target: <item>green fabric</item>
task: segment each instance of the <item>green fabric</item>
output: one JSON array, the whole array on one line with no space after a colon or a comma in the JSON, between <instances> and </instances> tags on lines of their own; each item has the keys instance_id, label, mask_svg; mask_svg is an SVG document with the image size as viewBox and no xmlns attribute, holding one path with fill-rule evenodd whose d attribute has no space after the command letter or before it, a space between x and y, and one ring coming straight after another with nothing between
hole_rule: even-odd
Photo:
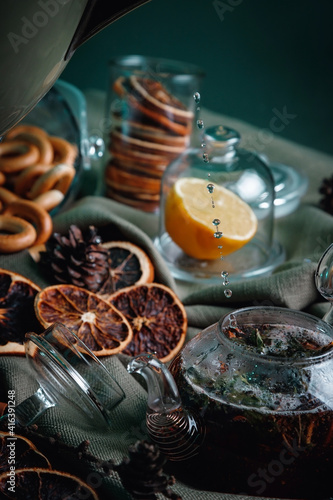
<instances>
[{"instance_id":1,"label":"green fabric","mask_svg":"<svg viewBox=\"0 0 333 500\"><path fill-rule=\"evenodd\" d=\"M54 218L55 231L65 232L72 223L85 227L92 224L103 229L110 238L117 237L130 240L145 249L153 261L156 271L156 280L173 288L180 296L186 308L189 323L188 338L192 337L201 329L217 321L225 313L234 308L249 305L275 305L298 309L322 316L329 306L321 298L314 285L314 273L319 257L333 240L333 217L325 213L315 206L318 199L317 184L311 187L303 203L296 212L284 218L276 220L274 237L284 245L286 253L286 261L270 276L230 284L234 295L229 299L225 299L223 285L201 286L175 282L168 269L152 242L150 231L156 223L156 216L141 213L102 197L89 196L80 200L65 212ZM49 436L59 432L65 442L73 445L89 438L91 453L103 459L113 459L117 462L127 455L128 446L137 440L145 437L146 392L135 378L126 372L126 359L120 355L102 359L104 363L126 392L126 398L114 411L114 424L109 431L85 428L85 423L69 420L59 407L49 409L38 422L39 432ZM6 401L7 390L15 389L18 403L33 394L37 387L25 357L3 356L0 360L0 399ZM14 255L0 256L0 267L16 271L33 280L42 287L48 284L28 252L23 252ZM173 489L185 500L203 499L220 500L233 500L250 497L219 493L195 491L177 481ZM103 484L96 490L101 492L101 500L129 498L115 474L111 478L103 479ZM331 174L330 163L326 162L327 175Z\"/></svg>"}]
</instances>

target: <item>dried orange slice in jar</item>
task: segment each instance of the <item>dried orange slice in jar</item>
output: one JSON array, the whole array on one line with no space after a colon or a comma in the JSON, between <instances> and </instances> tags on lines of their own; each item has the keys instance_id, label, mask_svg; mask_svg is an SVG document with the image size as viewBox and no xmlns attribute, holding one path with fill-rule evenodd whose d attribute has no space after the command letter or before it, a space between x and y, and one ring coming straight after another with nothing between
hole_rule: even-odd
<instances>
[{"instance_id":1,"label":"dried orange slice in jar","mask_svg":"<svg viewBox=\"0 0 333 500\"><path fill-rule=\"evenodd\" d=\"M257 218L251 207L236 194L222 186L214 185L214 193L213 197L215 208L212 210L212 199L207 187L208 182L203 179L188 177L184 177L177 180L168 194L165 205L165 227L173 241L189 256L199 259L220 259L220 250L214 235L216 229L213 220L220 219L219 231L223 233L220 243L223 247L223 255L225 256L240 249L253 238L257 230Z\"/></svg>"},{"instance_id":2,"label":"dried orange slice in jar","mask_svg":"<svg viewBox=\"0 0 333 500\"><path fill-rule=\"evenodd\" d=\"M187 329L187 316L184 306L176 295L171 289L164 285L155 283L150 284L134 286L123 289L113 294L109 300L128 320L133 330L133 338L131 342L124 350L123 353L134 356L144 352L154 353L162 362L170 361L180 350L184 343Z\"/></svg>"},{"instance_id":3,"label":"dried orange slice in jar","mask_svg":"<svg viewBox=\"0 0 333 500\"><path fill-rule=\"evenodd\" d=\"M136 245L127 241L112 241L101 244L108 250L110 273L111 279L98 295L107 296L122 288L134 285L138 285L152 282L154 279L154 267L146 252Z\"/></svg>"},{"instance_id":4,"label":"dried orange slice in jar","mask_svg":"<svg viewBox=\"0 0 333 500\"><path fill-rule=\"evenodd\" d=\"M89 500L99 500L99 498L94 490L86 483L79 478L71 474L58 471L39 468L22 468L15 470L13 481L15 485L15 498L9 488L11 485L9 479L8 471L0 475L0 495L2 492L3 498L9 498L17 500L25 500L30 499L41 500L64 499L78 500L83 498Z\"/></svg>"},{"instance_id":5,"label":"dried orange slice in jar","mask_svg":"<svg viewBox=\"0 0 333 500\"><path fill-rule=\"evenodd\" d=\"M116 310L114 306L95 294L74 285L60 284L45 288L36 295L35 302L35 307L36 315L43 327L47 328L56 322L62 323L71 331L76 334L83 343L97 356L102 356L114 354L120 352L129 344L132 339L132 329L129 323L122 313Z\"/></svg>"},{"instance_id":6,"label":"dried orange slice in jar","mask_svg":"<svg viewBox=\"0 0 333 500\"><path fill-rule=\"evenodd\" d=\"M34 309L34 301L36 294L40 291L40 287L25 277L17 273L0 268L0 354L18 354L23 355L25 352L24 341L26 332L31 331L40 332L41 328L37 320Z\"/></svg>"}]
</instances>

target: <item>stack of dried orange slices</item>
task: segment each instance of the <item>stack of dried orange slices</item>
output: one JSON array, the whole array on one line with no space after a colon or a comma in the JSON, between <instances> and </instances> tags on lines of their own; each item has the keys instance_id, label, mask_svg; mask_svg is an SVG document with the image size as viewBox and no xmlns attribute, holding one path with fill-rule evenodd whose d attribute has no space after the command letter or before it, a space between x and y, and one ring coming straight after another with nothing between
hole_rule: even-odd
<instances>
[{"instance_id":1,"label":"stack of dried orange slices","mask_svg":"<svg viewBox=\"0 0 333 500\"><path fill-rule=\"evenodd\" d=\"M111 158L106 168L105 177L108 196L118 201L146 211L155 212L159 205L161 178L166 168L171 161L182 153L188 145L192 127L193 113L185 108L183 104L166 90L160 82L147 78L139 78L134 75L128 78L120 77L114 83L114 90L123 100L126 105L112 111L112 129L110 133L110 144L109 149Z\"/></svg>"}]
</instances>

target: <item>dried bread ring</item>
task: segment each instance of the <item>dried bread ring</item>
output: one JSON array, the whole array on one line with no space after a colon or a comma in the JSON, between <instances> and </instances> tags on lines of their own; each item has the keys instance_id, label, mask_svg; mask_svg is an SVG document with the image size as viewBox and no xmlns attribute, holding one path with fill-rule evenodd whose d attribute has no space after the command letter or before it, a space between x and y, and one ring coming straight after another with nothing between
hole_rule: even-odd
<instances>
[{"instance_id":1,"label":"dried bread ring","mask_svg":"<svg viewBox=\"0 0 333 500\"><path fill-rule=\"evenodd\" d=\"M49 140L54 150L54 161L57 163L62 163L72 165L74 164L77 154L76 148L70 143L64 139L59 137L51 136L50 135Z\"/></svg>"},{"instance_id":2,"label":"dried bread ring","mask_svg":"<svg viewBox=\"0 0 333 500\"><path fill-rule=\"evenodd\" d=\"M0 171L4 173L15 173L20 171L37 162L39 158L39 150L34 144L30 144L25 141L11 141L0 143Z\"/></svg>"},{"instance_id":3,"label":"dried bread ring","mask_svg":"<svg viewBox=\"0 0 333 500\"><path fill-rule=\"evenodd\" d=\"M42 133L20 132L14 136L16 141L23 141L28 143L33 144L38 148L39 152L39 157L38 162L45 164L52 164L54 156L54 151L50 141L47 136Z\"/></svg>"},{"instance_id":4,"label":"dried bread ring","mask_svg":"<svg viewBox=\"0 0 333 500\"><path fill-rule=\"evenodd\" d=\"M37 234L35 229L32 224L21 218L7 215L0 215L0 230L7 231L13 234L0 234L0 252L5 253L12 253L20 251L33 245L36 239Z\"/></svg>"},{"instance_id":5,"label":"dried bread ring","mask_svg":"<svg viewBox=\"0 0 333 500\"><path fill-rule=\"evenodd\" d=\"M15 193L20 196L27 195L34 183L41 175L45 173L52 168L52 165L37 164L32 166L28 167L18 174L14 182L14 187Z\"/></svg>"},{"instance_id":6,"label":"dried bread ring","mask_svg":"<svg viewBox=\"0 0 333 500\"><path fill-rule=\"evenodd\" d=\"M18 200L10 204L5 210L3 214L7 216L17 216L23 219L30 221L36 226L37 236L34 242L35 246L41 244L48 240L52 233L53 229L53 225L51 217L46 210L36 203L32 201L26 200Z\"/></svg>"},{"instance_id":7,"label":"dried bread ring","mask_svg":"<svg viewBox=\"0 0 333 500\"><path fill-rule=\"evenodd\" d=\"M53 167L38 178L32 187L29 193L29 198L34 199L41 194L42 194L53 189L56 189L60 191L64 194L66 193L75 175L75 168L65 164L58 164Z\"/></svg>"},{"instance_id":8,"label":"dried bread ring","mask_svg":"<svg viewBox=\"0 0 333 500\"><path fill-rule=\"evenodd\" d=\"M16 194L6 188L2 186L0 186L0 200L3 205L6 206L13 202L18 200L19 198Z\"/></svg>"},{"instance_id":9,"label":"dried bread ring","mask_svg":"<svg viewBox=\"0 0 333 500\"><path fill-rule=\"evenodd\" d=\"M62 192L56 189L51 190L41 194L34 199L33 201L43 208L48 212L49 212L54 208L60 204L63 200L65 196Z\"/></svg>"},{"instance_id":10,"label":"dried bread ring","mask_svg":"<svg viewBox=\"0 0 333 500\"><path fill-rule=\"evenodd\" d=\"M47 132L38 126L25 124L20 124L11 129L6 135L6 139L14 139L18 134L23 133L27 133L39 135L46 137L48 136Z\"/></svg>"}]
</instances>

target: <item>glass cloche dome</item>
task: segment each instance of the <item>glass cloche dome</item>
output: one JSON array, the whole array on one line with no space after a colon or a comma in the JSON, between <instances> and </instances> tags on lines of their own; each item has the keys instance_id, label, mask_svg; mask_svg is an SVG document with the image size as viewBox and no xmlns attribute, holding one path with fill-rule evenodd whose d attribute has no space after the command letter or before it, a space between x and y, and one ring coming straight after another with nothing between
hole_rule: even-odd
<instances>
[{"instance_id":1,"label":"glass cloche dome","mask_svg":"<svg viewBox=\"0 0 333 500\"><path fill-rule=\"evenodd\" d=\"M285 259L282 246L274 238L274 180L270 169L259 155L238 147L240 136L235 130L220 125L205 129L201 147L189 149L169 165L162 178L161 192L159 230L155 243L175 278L186 281L214 283L221 281L221 277L229 276L232 281L268 274Z\"/></svg>"}]
</instances>

